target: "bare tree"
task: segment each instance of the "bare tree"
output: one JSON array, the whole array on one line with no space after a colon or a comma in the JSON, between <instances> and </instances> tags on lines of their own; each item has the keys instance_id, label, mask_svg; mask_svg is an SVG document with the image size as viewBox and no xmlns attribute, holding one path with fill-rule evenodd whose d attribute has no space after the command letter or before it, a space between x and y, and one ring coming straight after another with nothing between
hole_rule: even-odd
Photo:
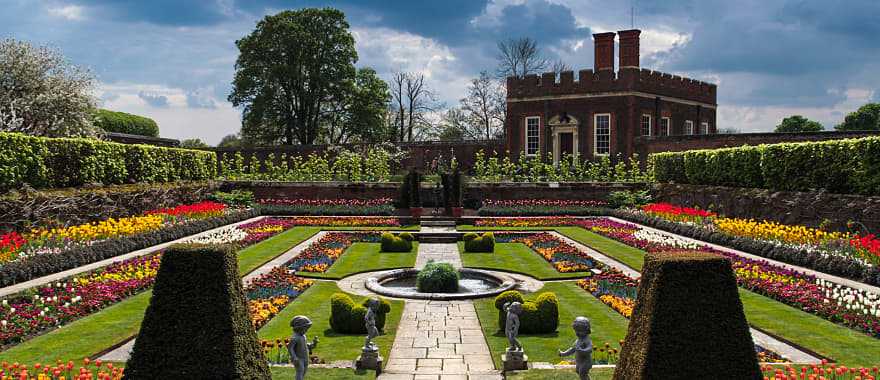
<instances>
[{"instance_id":1,"label":"bare tree","mask_svg":"<svg viewBox=\"0 0 880 380\"><path fill-rule=\"evenodd\" d=\"M551 66L551 71L557 74L557 76L561 73L567 71L572 71L572 67L565 62L561 59L557 59L559 60L554 61Z\"/></svg>"},{"instance_id":2,"label":"bare tree","mask_svg":"<svg viewBox=\"0 0 880 380\"><path fill-rule=\"evenodd\" d=\"M405 121L404 114L406 109L405 105L406 101L405 94L406 83L408 74L404 72L397 72L392 76L390 84L392 99L392 105L394 116L395 131L394 135L397 141L399 142L404 140L405 128Z\"/></svg>"},{"instance_id":3,"label":"bare tree","mask_svg":"<svg viewBox=\"0 0 880 380\"><path fill-rule=\"evenodd\" d=\"M548 63L547 59L543 57L536 41L528 37L524 37L516 39L512 38L498 42L498 52L497 59L499 63L497 70L497 74L499 78L505 78L509 76L523 77L529 74L535 74L539 73L547 67Z\"/></svg>"},{"instance_id":4,"label":"bare tree","mask_svg":"<svg viewBox=\"0 0 880 380\"><path fill-rule=\"evenodd\" d=\"M436 97L426 83L424 73L397 72L392 76L391 85L392 102L398 114L398 121L396 130L399 141L414 141L431 123L428 115L438 108Z\"/></svg>"},{"instance_id":5,"label":"bare tree","mask_svg":"<svg viewBox=\"0 0 880 380\"><path fill-rule=\"evenodd\" d=\"M467 133L469 137L489 140L497 136L504 122L505 112L505 99L503 86L497 81L490 77L487 71L482 71L478 78L473 79L468 87L468 96L461 99L461 109L468 119L470 128L477 129L472 133Z\"/></svg>"}]
</instances>

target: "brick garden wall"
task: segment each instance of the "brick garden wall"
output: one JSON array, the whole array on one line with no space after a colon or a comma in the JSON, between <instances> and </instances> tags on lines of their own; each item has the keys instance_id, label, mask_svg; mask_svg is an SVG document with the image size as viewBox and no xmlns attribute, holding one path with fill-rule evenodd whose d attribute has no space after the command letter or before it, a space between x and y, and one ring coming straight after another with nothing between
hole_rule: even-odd
<instances>
[{"instance_id":1,"label":"brick garden wall","mask_svg":"<svg viewBox=\"0 0 880 380\"><path fill-rule=\"evenodd\" d=\"M780 143L831 140L849 138L855 138L880 135L878 131L852 131L846 132L831 131L827 132L775 133L712 134L708 135L666 136L636 137L635 142L636 152L642 157L647 157L648 154L670 151L682 151L700 149L710 149L741 146Z\"/></svg>"}]
</instances>

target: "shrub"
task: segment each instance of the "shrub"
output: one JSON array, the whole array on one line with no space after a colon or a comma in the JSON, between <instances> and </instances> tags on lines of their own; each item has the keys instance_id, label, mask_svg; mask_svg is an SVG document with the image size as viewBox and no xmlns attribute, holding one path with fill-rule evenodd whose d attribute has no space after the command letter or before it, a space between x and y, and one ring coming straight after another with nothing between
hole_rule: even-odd
<instances>
[{"instance_id":1,"label":"shrub","mask_svg":"<svg viewBox=\"0 0 880 380\"><path fill-rule=\"evenodd\" d=\"M250 319L247 304L238 270L236 253L229 246L193 245L175 245L165 252L161 261L151 299L129 360L126 364L125 379L161 379L197 377L224 379L270 379L269 369Z\"/></svg>"},{"instance_id":2,"label":"shrub","mask_svg":"<svg viewBox=\"0 0 880 380\"><path fill-rule=\"evenodd\" d=\"M494 252L495 242L495 238L493 232L487 232L480 235L473 233L467 233L463 236L465 251L468 252L486 252L490 253Z\"/></svg>"},{"instance_id":3,"label":"shrub","mask_svg":"<svg viewBox=\"0 0 880 380\"><path fill-rule=\"evenodd\" d=\"M649 379L698 378L707 373L731 379L761 379L756 353L739 296L735 277L729 261L720 256L701 253L651 253L646 256L637 298L620 358L613 379ZM680 366L686 362L702 363L698 366Z\"/></svg>"},{"instance_id":4,"label":"shrub","mask_svg":"<svg viewBox=\"0 0 880 380\"><path fill-rule=\"evenodd\" d=\"M90 183L117 184L144 182L167 182L171 181L213 179L217 171L216 155L212 152L140 145L129 145L82 138L49 138L31 137L18 134L0 132L0 191L27 185L38 188L71 187Z\"/></svg>"},{"instance_id":5,"label":"shrub","mask_svg":"<svg viewBox=\"0 0 880 380\"><path fill-rule=\"evenodd\" d=\"M405 233L408 237L404 237L402 232L400 235L395 235L389 232L384 232L381 236L380 240L382 252L410 252L412 249L412 244L413 238L411 234Z\"/></svg>"},{"instance_id":6,"label":"shrub","mask_svg":"<svg viewBox=\"0 0 880 380\"><path fill-rule=\"evenodd\" d=\"M608 205L614 208L631 207L640 206L651 202L652 198L648 190L643 190L641 191L615 191L610 193L608 197Z\"/></svg>"},{"instance_id":7,"label":"shrub","mask_svg":"<svg viewBox=\"0 0 880 380\"><path fill-rule=\"evenodd\" d=\"M350 296L344 293L334 293L330 300L331 306L330 326L334 332L345 334L366 334L366 329L365 325L366 305L370 298L365 298L361 305L356 305ZM387 313L392 309L390 303L386 300L380 298L380 306L376 316L376 326L381 332L384 328Z\"/></svg>"},{"instance_id":8,"label":"shrub","mask_svg":"<svg viewBox=\"0 0 880 380\"><path fill-rule=\"evenodd\" d=\"M208 199L219 202L231 207L239 207L243 208L250 207L254 204L254 196L252 191L234 190L230 192L217 191L209 195Z\"/></svg>"},{"instance_id":9,"label":"shrub","mask_svg":"<svg viewBox=\"0 0 880 380\"><path fill-rule=\"evenodd\" d=\"M423 269L419 271L416 281L417 288L419 292L430 293L455 293L458 289L459 272L448 263L441 263L429 262Z\"/></svg>"},{"instance_id":10,"label":"shrub","mask_svg":"<svg viewBox=\"0 0 880 380\"><path fill-rule=\"evenodd\" d=\"M95 126L99 127L105 131L111 132L153 137L159 137L159 130L158 126L154 120L141 116L120 112L100 109L96 111L94 121Z\"/></svg>"},{"instance_id":11,"label":"shrub","mask_svg":"<svg viewBox=\"0 0 880 380\"><path fill-rule=\"evenodd\" d=\"M513 302L520 302L523 306L523 313L520 317L520 328L519 332L523 334L534 334L551 333L556 331L558 327L559 313L559 308L557 296L551 292L545 292L538 295L533 302L525 300L521 293L515 290L511 290L502 293L495 298L495 307L499 310L498 319L499 330L504 330L506 323L506 312L502 309L506 303Z\"/></svg>"}]
</instances>

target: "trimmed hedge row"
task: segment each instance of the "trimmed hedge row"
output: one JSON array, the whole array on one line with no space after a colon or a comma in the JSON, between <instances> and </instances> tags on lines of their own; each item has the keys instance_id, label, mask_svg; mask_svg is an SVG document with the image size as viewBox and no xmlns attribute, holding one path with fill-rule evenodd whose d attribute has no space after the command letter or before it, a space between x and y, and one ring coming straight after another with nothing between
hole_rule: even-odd
<instances>
[{"instance_id":1,"label":"trimmed hedge row","mask_svg":"<svg viewBox=\"0 0 880 380\"><path fill-rule=\"evenodd\" d=\"M367 334L365 321L367 302L371 299L366 297L360 305L356 305L350 296L344 293L336 293L331 296L330 302L331 306L330 325L334 332L345 334ZM383 331L385 325L387 313L391 311L391 305L386 299L379 298L380 304L379 309L376 314L376 326L379 331Z\"/></svg>"},{"instance_id":2,"label":"trimmed hedge row","mask_svg":"<svg viewBox=\"0 0 880 380\"><path fill-rule=\"evenodd\" d=\"M405 232L396 235L389 232L382 233L380 240L381 242L381 252L409 252L412 250L414 237L411 233Z\"/></svg>"},{"instance_id":3,"label":"trimmed hedge row","mask_svg":"<svg viewBox=\"0 0 880 380\"><path fill-rule=\"evenodd\" d=\"M473 232L468 232L463 235L464 246L466 252L478 252L493 253L494 251L496 241L493 232L486 232L481 235Z\"/></svg>"},{"instance_id":4,"label":"trimmed hedge row","mask_svg":"<svg viewBox=\"0 0 880 380\"><path fill-rule=\"evenodd\" d=\"M658 182L669 182L691 184L759 188L786 191L806 191L822 189L835 193L852 193L868 195L880 195L880 136L867 138L797 143L789 143L695 151L657 153L650 156L655 178Z\"/></svg>"},{"instance_id":5,"label":"trimmed hedge row","mask_svg":"<svg viewBox=\"0 0 880 380\"><path fill-rule=\"evenodd\" d=\"M152 119L146 117L120 112L100 109L95 112L95 125L108 132L113 132L152 137L159 137L159 129L157 123Z\"/></svg>"},{"instance_id":6,"label":"trimmed hedge row","mask_svg":"<svg viewBox=\"0 0 880 380\"><path fill-rule=\"evenodd\" d=\"M4 264L0 269L0 286L7 286L92 263L191 235L257 216L257 212L250 210L231 213L224 216L191 222L133 236L104 240L87 247L76 248L59 254L47 254L30 257Z\"/></svg>"},{"instance_id":7,"label":"trimmed hedge row","mask_svg":"<svg viewBox=\"0 0 880 380\"><path fill-rule=\"evenodd\" d=\"M506 323L506 313L503 309L504 305L510 302L518 302L522 304L523 308L523 313L519 316L520 322L519 334L536 334L551 333L556 331L558 327L559 315L559 304L557 296L551 292L545 292L540 294L532 301L527 301L519 291L511 290L502 293L495 298L495 307L499 310L498 319L499 331L504 331Z\"/></svg>"},{"instance_id":8,"label":"trimmed hedge row","mask_svg":"<svg viewBox=\"0 0 880 380\"><path fill-rule=\"evenodd\" d=\"M26 184L35 188L74 187L90 183L115 184L146 182L167 182L179 180L195 180L212 179L217 175L216 153L203 151L140 145L121 144L82 138L47 138L0 132L0 191L20 187Z\"/></svg>"},{"instance_id":9,"label":"trimmed hedge row","mask_svg":"<svg viewBox=\"0 0 880 380\"><path fill-rule=\"evenodd\" d=\"M880 286L880 268L867 266L854 260L839 256L827 255L803 249L787 247L743 237L737 237L713 231L697 226L672 222L660 218L618 210L608 210L608 214L626 220L702 241L727 247L759 256L815 270L821 272L851 279L875 286Z\"/></svg>"}]
</instances>

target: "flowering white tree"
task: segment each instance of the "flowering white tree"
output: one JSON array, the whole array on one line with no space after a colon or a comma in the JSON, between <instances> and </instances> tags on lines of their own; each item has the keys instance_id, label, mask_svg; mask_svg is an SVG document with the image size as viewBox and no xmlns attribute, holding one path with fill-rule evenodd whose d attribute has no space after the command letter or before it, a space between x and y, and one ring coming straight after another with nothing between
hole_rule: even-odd
<instances>
[{"instance_id":1,"label":"flowering white tree","mask_svg":"<svg viewBox=\"0 0 880 380\"><path fill-rule=\"evenodd\" d=\"M61 137L72 137L95 136L97 131L92 122L96 100L92 94L95 86L95 79L89 70L72 64L57 50L49 47L36 47L27 42L10 39L0 40L0 131L19 132L38 136Z\"/></svg>"}]
</instances>

